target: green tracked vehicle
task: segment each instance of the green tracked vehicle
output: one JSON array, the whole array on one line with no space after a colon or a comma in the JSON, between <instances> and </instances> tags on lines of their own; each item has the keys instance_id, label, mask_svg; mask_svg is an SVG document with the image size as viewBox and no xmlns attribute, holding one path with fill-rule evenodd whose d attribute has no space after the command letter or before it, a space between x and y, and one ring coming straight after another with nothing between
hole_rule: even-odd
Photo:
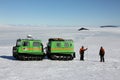
<instances>
[{"instance_id":1,"label":"green tracked vehicle","mask_svg":"<svg viewBox=\"0 0 120 80\"><path fill-rule=\"evenodd\" d=\"M74 43L73 40L67 40L60 38L50 38L48 41L47 47L45 48L47 48L46 53L48 57L49 58L53 60L73 60L75 57L74 47Z\"/></svg>"},{"instance_id":2,"label":"green tracked vehicle","mask_svg":"<svg viewBox=\"0 0 120 80\"><path fill-rule=\"evenodd\" d=\"M42 60L44 58L45 54L43 49L43 45L41 41L41 40L27 39L17 39L16 44L17 45L13 47L13 57L14 57L19 60Z\"/></svg>"}]
</instances>

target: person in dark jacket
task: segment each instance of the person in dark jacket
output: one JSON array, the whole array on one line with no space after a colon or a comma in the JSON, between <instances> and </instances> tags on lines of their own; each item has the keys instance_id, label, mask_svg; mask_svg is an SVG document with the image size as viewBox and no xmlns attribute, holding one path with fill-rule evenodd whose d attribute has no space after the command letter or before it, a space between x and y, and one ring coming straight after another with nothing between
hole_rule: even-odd
<instances>
[{"instance_id":1,"label":"person in dark jacket","mask_svg":"<svg viewBox=\"0 0 120 80\"><path fill-rule=\"evenodd\" d=\"M104 58L105 52L104 48L101 46L99 53L100 57L100 62L105 62Z\"/></svg>"},{"instance_id":2,"label":"person in dark jacket","mask_svg":"<svg viewBox=\"0 0 120 80\"><path fill-rule=\"evenodd\" d=\"M85 52L88 48L85 49L84 46L82 46L79 51L80 55L80 60L84 60L84 50Z\"/></svg>"}]
</instances>

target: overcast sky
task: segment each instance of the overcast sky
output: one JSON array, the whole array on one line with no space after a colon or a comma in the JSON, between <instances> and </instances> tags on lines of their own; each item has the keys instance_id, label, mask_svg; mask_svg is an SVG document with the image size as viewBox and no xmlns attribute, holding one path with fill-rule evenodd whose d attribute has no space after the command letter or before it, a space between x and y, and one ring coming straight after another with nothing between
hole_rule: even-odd
<instances>
[{"instance_id":1,"label":"overcast sky","mask_svg":"<svg viewBox=\"0 0 120 80\"><path fill-rule=\"evenodd\" d=\"M120 25L120 0L0 0L0 24L13 24L18 25L16 24L31 25L68 25L74 26L77 25L84 25L93 26L110 25Z\"/></svg>"}]
</instances>

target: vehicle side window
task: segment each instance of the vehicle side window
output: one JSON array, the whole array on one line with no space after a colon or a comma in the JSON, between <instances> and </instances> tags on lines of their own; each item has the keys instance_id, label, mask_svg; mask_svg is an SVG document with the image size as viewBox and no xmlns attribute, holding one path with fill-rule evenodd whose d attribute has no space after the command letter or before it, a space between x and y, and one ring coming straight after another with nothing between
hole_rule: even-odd
<instances>
[{"instance_id":1,"label":"vehicle side window","mask_svg":"<svg viewBox=\"0 0 120 80\"><path fill-rule=\"evenodd\" d=\"M69 44L67 43L64 44L65 47L69 47Z\"/></svg>"},{"instance_id":2,"label":"vehicle side window","mask_svg":"<svg viewBox=\"0 0 120 80\"><path fill-rule=\"evenodd\" d=\"M29 42L23 42L23 46L29 46Z\"/></svg>"},{"instance_id":3,"label":"vehicle side window","mask_svg":"<svg viewBox=\"0 0 120 80\"><path fill-rule=\"evenodd\" d=\"M61 43L56 43L57 48L58 47L61 47Z\"/></svg>"},{"instance_id":4,"label":"vehicle side window","mask_svg":"<svg viewBox=\"0 0 120 80\"><path fill-rule=\"evenodd\" d=\"M33 46L38 47L40 46L40 42L33 42Z\"/></svg>"},{"instance_id":5,"label":"vehicle side window","mask_svg":"<svg viewBox=\"0 0 120 80\"><path fill-rule=\"evenodd\" d=\"M16 43L16 46L20 46L21 44L20 40L19 42L18 40Z\"/></svg>"}]
</instances>

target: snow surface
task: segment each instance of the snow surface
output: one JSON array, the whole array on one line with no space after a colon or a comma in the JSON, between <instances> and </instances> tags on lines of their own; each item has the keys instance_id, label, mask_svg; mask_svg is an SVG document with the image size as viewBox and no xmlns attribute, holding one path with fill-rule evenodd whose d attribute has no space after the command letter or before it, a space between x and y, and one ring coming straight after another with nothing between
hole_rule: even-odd
<instances>
[{"instance_id":1,"label":"snow surface","mask_svg":"<svg viewBox=\"0 0 120 80\"><path fill-rule=\"evenodd\" d=\"M79 28L74 27L70 28L71 27L61 28L48 28L46 27L41 29L40 27L0 27L0 80L119 80L120 78L120 32L120 28L88 28L91 30L85 31L78 31ZM70 61L54 61L46 59L45 59L41 61L21 61L15 60L12 56L12 47L15 45L16 39L21 38L26 38L26 34L27 35L30 34L36 39L41 39L45 47L47 42L49 38L54 38L59 37L67 39L73 39L75 44L75 47L76 57L74 60ZM88 49L85 53L85 61L79 61L79 48L83 45L86 47L88 47ZM105 63L99 62L99 50L102 45L104 47L106 52L105 57Z\"/></svg>"}]
</instances>

